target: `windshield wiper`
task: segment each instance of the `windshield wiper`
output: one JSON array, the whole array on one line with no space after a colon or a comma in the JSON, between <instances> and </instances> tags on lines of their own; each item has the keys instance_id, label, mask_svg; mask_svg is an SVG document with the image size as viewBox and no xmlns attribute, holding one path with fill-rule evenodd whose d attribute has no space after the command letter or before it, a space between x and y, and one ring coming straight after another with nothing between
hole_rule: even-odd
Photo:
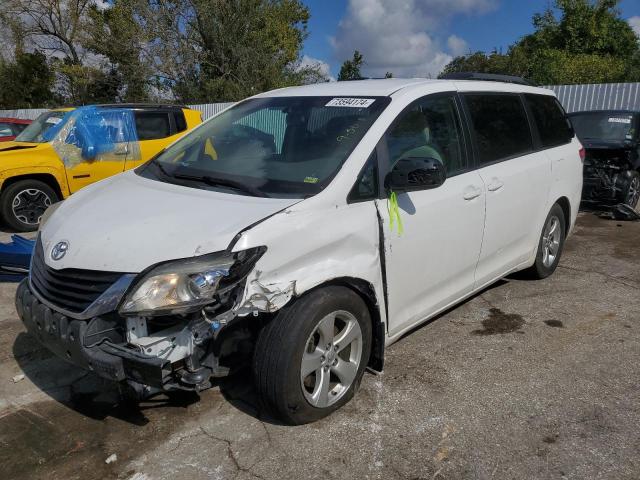
<instances>
[{"instance_id":1,"label":"windshield wiper","mask_svg":"<svg viewBox=\"0 0 640 480\"><path fill-rule=\"evenodd\" d=\"M269 197L265 193L258 189L233 180L209 176L202 176L183 174L174 174L169 175L176 179L194 181L204 183L211 186L217 186L226 187L241 191L253 196L260 197Z\"/></svg>"}]
</instances>

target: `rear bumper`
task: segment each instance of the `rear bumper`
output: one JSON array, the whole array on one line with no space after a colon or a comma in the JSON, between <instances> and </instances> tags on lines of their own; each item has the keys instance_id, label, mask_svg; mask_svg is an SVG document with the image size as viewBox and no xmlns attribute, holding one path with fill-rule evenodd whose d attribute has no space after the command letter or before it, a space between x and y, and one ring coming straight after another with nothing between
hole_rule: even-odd
<instances>
[{"instance_id":1,"label":"rear bumper","mask_svg":"<svg viewBox=\"0 0 640 480\"><path fill-rule=\"evenodd\" d=\"M94 372L101 377L118 382L126 380L162 389L171 376L171 364L166 360L156 357L147 356L109 340L108 336L93 335L89 332L100 330L91 325L103 327L108 321L98 316L88 321L72 319L44 305L31 291L27 278L18 285L15 301L18 314L28 331L33 336L45 347L61 358L83 369ZM117 325L113 330L112 335L118 335Z\"/></svg>"}]
</instances>

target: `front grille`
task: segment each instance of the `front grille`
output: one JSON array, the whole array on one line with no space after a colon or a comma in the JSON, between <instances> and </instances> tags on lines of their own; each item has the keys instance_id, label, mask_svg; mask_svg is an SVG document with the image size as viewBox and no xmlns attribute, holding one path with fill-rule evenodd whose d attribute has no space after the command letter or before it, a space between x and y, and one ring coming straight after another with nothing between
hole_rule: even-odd
<instances>
[{"instance_id":1,"label":"front grille","mask_svg":"<svg viewBox=\"0 0 640 480\"><path fill-rule=\"evenodd\" d=\"M38 239L32 260L30 273L31 285L42 298L55 306L73 313L79 313L84 311L114 283L122 277L123 273L76 269L72 268L56 270L47 266L44 260L44 253L41 241Z\"/></svg>"}]
</instances>

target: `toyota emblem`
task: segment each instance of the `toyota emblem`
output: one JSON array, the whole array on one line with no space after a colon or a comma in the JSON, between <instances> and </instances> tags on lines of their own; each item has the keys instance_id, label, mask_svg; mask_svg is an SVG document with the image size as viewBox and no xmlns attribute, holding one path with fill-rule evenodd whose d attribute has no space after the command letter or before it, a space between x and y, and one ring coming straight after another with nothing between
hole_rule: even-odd
<instances>
[{"instance_id":1,"label":"toyota emblem","mask_svg":"<svg viewBox=\"0 0 640 480\"><path fill-rule=\"evenodd\" d=\"M59 242L52 248L51 253L51 258L56 261L62 259L65 255L69 247L69 246L68 242L64 241L60 241L62 242Z\"/></svg>"}]
</instances>

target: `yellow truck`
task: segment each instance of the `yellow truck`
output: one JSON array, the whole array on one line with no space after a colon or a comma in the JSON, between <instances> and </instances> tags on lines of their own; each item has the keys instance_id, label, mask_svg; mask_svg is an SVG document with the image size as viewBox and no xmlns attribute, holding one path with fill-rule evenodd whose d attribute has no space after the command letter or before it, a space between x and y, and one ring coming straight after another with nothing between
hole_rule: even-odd
<instances>
[{"instance_id":1,"label":"yellow truck","mask_svg":"<svg viewBox=\"0 0 640 480\"><path fill-rule=\"evenodd\" d=\"M56 109L43 113L13 141L0 143L0 215L5 225L16 231L31 231L37 229L41 218L48 206L67 197L87 185L135 167L149 160L178 138L202 122L200 112L177 105L115 104L74 108Z\"/></svg>"}]
</instances>

